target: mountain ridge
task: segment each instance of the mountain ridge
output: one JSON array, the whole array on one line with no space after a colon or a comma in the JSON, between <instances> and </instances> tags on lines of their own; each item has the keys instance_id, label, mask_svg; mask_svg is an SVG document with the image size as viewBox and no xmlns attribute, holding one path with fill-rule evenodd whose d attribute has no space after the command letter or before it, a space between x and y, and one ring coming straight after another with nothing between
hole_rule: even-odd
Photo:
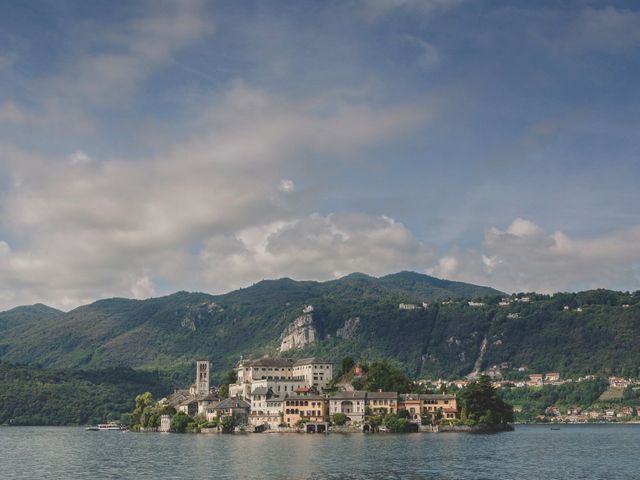
<instances>
[{"instance_id":1,"label":"mountain ridge","mask_svg":"<svg viewBox=\"0 0 640 480\"><path fill-rule=\"evenodd\" d=\"M38 364L56 368L128 368L182 372L189 378L195 357L206 356L215 364L214 376L219 377L242 356L275 355L280 353L283 333L303 314L303 308L312 304L311 321L299 322L312 331L314 340L286 353L293 356L322 355L338 363L346 354L363 361L385 359L401 366L411 377L458 377L471 373L477 363L482 368L501 363L548 371L558 370L564 373L589 373L595 370L635 371L640 362L640 291L633 294L603 290L549 295L507 295L490 288L435 278L413 272L400 272L378 278L358 273L325 282L299 281L288 279L265 280L248 287L219 295L184 291L145 300L119 298L103 299L61 314L0 330L0 361L24 364ZM401 303L410 304L410 310L398 308ZM507 306L498 305L502 298L508 298ZM484 342L487 350L479 356Z\"/></svg>"}]
</instances>

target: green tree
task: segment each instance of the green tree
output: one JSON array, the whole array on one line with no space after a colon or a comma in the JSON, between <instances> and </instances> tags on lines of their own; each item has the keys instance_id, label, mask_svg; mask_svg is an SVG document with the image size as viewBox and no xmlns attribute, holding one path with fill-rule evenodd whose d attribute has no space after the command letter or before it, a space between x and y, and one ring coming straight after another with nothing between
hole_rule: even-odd
<instances>
[{"instance_id":1,"label":"green tree","mask_svg":"<svg viewBox=\"0 0 640 480\"><path fill-rule=\"evenodd\" d=\"M408 392L409 384L402 370L393 366L386 362L375 362L369 367L369 371L366 383L365 384L365 389L369 391L376 391L380 390L385 391L394 391L402 393Z\"/></svg>"},{"instance_id":2,"label":"green tree","mask_svg":"<svg viewBox=\"0 0 640 480\"><path fill-rule=\"evenodd\" d=\"M481 376L479 380L469 383L466 388L461 391L459 395L459 399L466 418L466 423L470 425L482 425L492 427L506 424L513 421L513 407L502 400L491 383L491 379L487 376Z\"/></svg>"},{"instance_id":3,"label":"green tree","mask_svg":"<svg viewBox=\"0 0 640 480\"><path fill-rule=\"evenodd\" d=\"M223 417L220 423L222 430L222 432L227 433L232 433L234 430L237 423L234 415L228 415Z\"/></svg>"},{"instance_id":4,"label":"green tree","mask_svg":"<svg viewBox=\"0 0 640 480\"><path fill-rule=\"evenodd\" d=\"M191 417L183 412L178 412L171 420L171 430L176 433L185 433L189 424L194 421Z\"/></svg>"},{"instance_id":5,"label":"green tree","mask_svg":"<svg viewBox=\"0 0 640 480\"><path fill-rule=\"evenodd\" d=\"M223 379L223 381L220 387L219 392L220 397L225 398L229 396L229 385L235 383L237 380L237 376L236 371L232 369L228 370Z\"/></svg>"},{"instance_id":6,"label":"green tree","mask_svg":"<svg viewBox=\"0 0 640 480\"><path fill-rule=\"evenodd\" d=\"M347 420L347 415L343 413L337 412L339 413L335 413L332 417L332 422L336 425L341 426L345 424Z\"/></svg>"},{"instance_id":7,"label":"green tree","mask_svg":"<svg viewBox=\"0 0 640 480\"><path fill-rule=\"evenodd\" d=\"M396 414L390 413L385 416L383 423L386 428L390 431L399 433L408 431L410 426L410 421L406 418L401 418Z\"/></svg>"},{"instance_id":8,"label":"green tree","mask_svg":"<svg viewBox=\"0 0 640 480\"><path fill-rule=\"evenodd\" d=\"M352 371L355 365L355 363L354 359L350 356L347 356L342 359L341 366L341 375L344 375Z\"/></svg>"},{"instance_id":9,"label":"green tree","mask_svg":"<svg viewBox=\"0 0 640 480\"><path fill-rule=\"evenodd\" d=\"M132 424L140 424L145 427L148 420L149 411L147 412L147 416L143 418L144 411L155 404L153 396L150 392L146 392L135 397L135 404L134 409L132 413Z\"/></svg>"}]
</instances>

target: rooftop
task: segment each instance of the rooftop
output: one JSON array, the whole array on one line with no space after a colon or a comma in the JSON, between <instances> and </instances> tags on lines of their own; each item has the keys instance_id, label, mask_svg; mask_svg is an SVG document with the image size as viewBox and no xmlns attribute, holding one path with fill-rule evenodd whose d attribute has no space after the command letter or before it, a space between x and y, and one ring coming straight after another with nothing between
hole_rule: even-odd
<instances>
[{"instance_id":1,"label":"rooftop","mask_svg":"<svg viewBox=\"0 0 640 480\"><path fill-rule=\"evenodd\" d=\"M367 397L370 399L394 399L398 397L398 393L396 392L368 392Z\"/></svg>"},{"instance_id":2,"label":"rooftop","mask_svg":"<svg viewBox=\"0 0 640 480\"><path fill-rule=\"evenodd\" d=\"M364 400L368 392L362 391L342 391L344 392L339 392L332 396L331 399L340 400L347 400L360 399Z\"/></svg>"}]
</instances>

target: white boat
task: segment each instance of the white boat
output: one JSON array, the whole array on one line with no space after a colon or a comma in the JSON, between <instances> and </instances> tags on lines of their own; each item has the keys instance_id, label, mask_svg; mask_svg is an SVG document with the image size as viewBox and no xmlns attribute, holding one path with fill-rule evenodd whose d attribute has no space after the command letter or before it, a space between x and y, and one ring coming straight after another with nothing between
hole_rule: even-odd
<instances>
[{"instance_id":1,"label":"white boat","mask_svg":"<svg viewBox=\"0 0 640 480\"><path fill-rule=\"evenodd\" d=\"M126 429L121 424L113 422L109 422L111 423L99 424L96 426L91 426L85 428L87 429L84 430L90 431L113 430L120 431Z\"/></svg>"}]
</instances>

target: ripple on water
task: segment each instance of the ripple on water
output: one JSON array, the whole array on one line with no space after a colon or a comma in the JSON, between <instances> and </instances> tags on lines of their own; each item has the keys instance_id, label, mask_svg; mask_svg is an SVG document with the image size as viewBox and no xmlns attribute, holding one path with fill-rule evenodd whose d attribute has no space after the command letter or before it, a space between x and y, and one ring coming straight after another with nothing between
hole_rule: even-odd
<instances>
[{"instance_id":1,"label":"ripple on water","mask_svg":"<svg viewBox=\"0 0 640 480\"><path fill-rule=\"evenodd\" d=\"M206 435L139 434L115 432L86 432L80 428L20 427L0 428L0 478L5 479L149 479L166 478L236 479L353 480L427 479L431 480L534 479L564 480L581 479L640 479L640 470L637 466L640 426L630 425L564 426L558 432L543 426L519 426L515 432L491 435L448 434L364 435L304 435L300 434Z\"/></svg>"}]
</instances>

